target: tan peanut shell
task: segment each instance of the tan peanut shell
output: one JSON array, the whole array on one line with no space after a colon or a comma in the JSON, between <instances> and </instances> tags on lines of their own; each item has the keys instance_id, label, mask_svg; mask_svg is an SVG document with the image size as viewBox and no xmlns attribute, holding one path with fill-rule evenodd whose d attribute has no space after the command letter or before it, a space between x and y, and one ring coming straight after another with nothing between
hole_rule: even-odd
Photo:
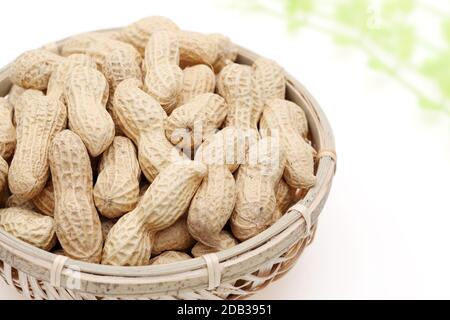
<instances>
[{"instance_id":1,"label":"tan peanut shell","mask_svg":"<svg viewBox=\"0 0 450 320\"><path fill-rule=\"evenodd\" d=\"M63 59L62 57L44 49L36 49L24 53L17 58L10 67L9 76L12 83L21 87L28 89L44 90L47 89L49 79L51 75L56 69L59 64Z\"/></svg>"},{"instance_id":2,"label":"tan peanut shell","mask_svg":"<svg viewBox=\"0 0 450 320\"><path fill-rule=\"evenodd\" d=\"M99 174L94 189L94 201L99 212L104 216L111 219L119 217L135 208L139 200L139 183L141 172L138 161L135 147L131 141L125 137L116 137L110 147L103 153L99 168Z\"/></svg>"},{"instance_id":3,"label":"tan peanut shell","mask_svg":"<svg viewBox=\"0 0 450 320\"><path fill-rule=\"evenodd\" d=\"M54 216L56 224L56 232L59 240L67 256L78 260L96 263L100 262L103 241L100 220L94 204L92 193L93 183L91 164L87 150L81 139L72 131L64 130L54 138L49 154L49 159L55 196L55 207Z\"/></svg>"},{"instance_id":4,"label":"tan peanut shell","mask_svg":"<svg viewBox=\"0 0 450 320\"><path fill-rule=\"evenodd\" d=\"M0 193L4 191L7 184L7 179L8 171L9 167L7 162L2 158L4 157L0 157Z\"/></svg>"},{"instance_id":5,"label":"tan peanut shell","mask_svg":"<svg viewBox=\"0 0 450 320\"><path fill-rule=\"evenodd\" d=\"M188 160L176 162L168 167L159 174L146 192L136 209L125 215L114 225L107 237L103 251L102 264L129 266L147 265L150 256L153 238L151 234L167 228L176 222L186 211L192 198L206 173L206 167L198 162Z\"/></svg>"},{"instance_id":6,"label":"tan peanut shell","mask_svg":"<svg viewBox=\"0 0 450 320\"><path fill-rule=\"evenodd\" d=\"M15 153L10 166L8 180L11 193L24 200L30 200L39 194L44 188L49 175L48 152L51 142L57 133L58 133L66 127L67 119L67 113L66 108L61 101L53 98L40 95L28 95L26 91L20 99L23 103L23 110L21 111L20 120L17 125L17 144Z\"/></svg>"},{"instance_id":7,"label":"tan peanut shell","mask_svg":"<svg viewBox=\"0 0 450 320\"><path fill-rule=\"evenodd\" d=\"M284 179L281 179L277 187L276 188L276 195L275 193L276 201L277 205L281 214L284 214L288 210L290 206L292 206L295 200L296 193L296 189L295 189L291 187L286 183Z\"/></svg>"},{"instance_id":8,"label":"tan peanut shell","mask_svg":"<svg viewBox=\"0 0 450 320\"><path fill-rule=\"evenodd\" d=\"M44 94L42 91L30 89L25 91L19 96L14 107L13 122L16 127L17 127L20 121L22 113L22 111L28 107L29 107L33 108L33 104L29 102L31 101L35 101L35 99L40 100L43 96L44 98Z\"/></svg>"},{"instance_id":9,"label":"tan peanut shell","mask_svg":"<svg viewBox=\"0 0 450 320\"><path fill-rule=\"evenodd\" d=\"M102 68L103 73L107 80L108 80L110 92L110 97L112 98L117 87L121 82L127 79L136 79L142 82L142 71L141 69L142 59L135 54L135 52L128 50L124 50L121 48L115 48L110 53L105 56L105 62Z\"/></svg>"},{"instance_id":10,"label":"tan peanut shell","mask_svg":"<svg viewBox=\"0 0 450 320\"><path fill-rule=\"evenodd\" d=\"M19 97L24 93L26 89L23 88L14 84L13 84L8 94L8 96L7 98L10 105L13 109L16 104Z\"/></svg>"},{"instance_id":11,"label":"tan peanut shell","mask_svg":"<svg viewBox=\"0 0 450 320\"><path fill-rule=\"evenodd\" d=\"M217 60L219 55L219 46L217 42L207 35L195 32L179 31L177 33L179 42L180 52L180 66L183 68L194 65L200 64L204 64L208 65L212 67Z\"/></svg>"},{"instance_id":12,"label":"tan peanut shell","mask_svg":"<svg viewBox=\"0 0 450 320\"><path fill-rule=\"evenodd\" d=\"M284 155L281 148L280 142L277 138L267 137L250 146L248 154L247 163L241 166L239 170L236 182L237 188L237 196L236 205L230 221L232 231L235 237L242 241L246 240L260 233L274 223L273 215L277 209L275 193L275 189L282 177L286 162Z\"/></svg>"},{"instance_id":13,"label":"tan peanut shell","mask_svg":"<svg viewBox=\"0 0 450 320\"><path fill-rule=\"evenodd\" d=\"M75 67L83 66L88 67L95 69L97 68L95 61L90 57L86 55L82 54L74 54L64 59L58 66L51 76L48 83L47 95L59 99L63 98L64 93L65 81L67 77Z\"/></svg>"},{"instance_id":14,"label":"tan peanut shell","mask_svg":"<svg viewBox=\"0 0 450 320\"><path fill-rule=\"evenodd\" d=\"M200 242L199 242L192 248L191 253L195 258L203 256L207 254L216 253L224 250L229 249L235 246L239 243L237 239L230 233L227 231L222 231L219 235L219 237L220 241L219 241L217 246L215 247L210 247Z\"/></svg>"},{"instance_id":15,"label":"tan peanut shell","mask_svg":"<svg viewBox=\"0 0 450 320\"><path fill-rule=\"evenodd\" d=\"M118 124L120 128L128 138L130 138L137 145L139 141L140 134L146 130L147 128L157 124L161 125L167 117L166 114L157 101L142 90L142 83L136 79L128 79L119 84L115 92L113 100L113 110L117 118Z\"/></svg>"},{"instance_id":16,"label":"tan peanut shell","mask_svg":"<svg viewBox=\"0 0 450 320\"><path fill-rule=\"evenodd\" d=\"M54 217L54 206L55 208L54 190L52 180L50 179L47 183L46 187L42 190L43 191L31 200L33 204L40 213L50 216Z\"/></svg>"},{"instance_id":17,"label":"tan peanut shell","mask_svg":"<svg viewBox=\"0 0 450 320\"><path fill-rule=\"evenodd\" d=\"M213 93L215 89L216 83L216 78L214 73L210 67L206 65L201 64L185 68L183 71L183 84L180 92L178 98L178 106L184 105L192 100L197 96L206 93Z\"/></svg>"},{"instance_id":18,"label":"tan peanut shell","mask_svg":"<svg viewBox=\"0 0 450 320\"><path fill-rule=\"evenodd\" d=\"M165 251L169 251L173 250L178 251L184 251L189 249L193 247L196 241L194 239L190 234L188 230L186 217L182 217L175 223L171 226L167 228L156 233L154 237L154 241L152 250L152 254L157 255Z\"/></svg>"},{"instance_id":19,"label":"tan peanut shell","mask_svg":"<svg viewBox=\"0 0 450 320\"><path fill-rule=\"evenodd\" d=\"M0 209L0 229L4 230L15 237L36 247L48 251L52 249L56 243L55 223L52 217L44 216L29 210L20 208L9 208L7 209Z\"/></svg>"},{"instance_id":20,"label":"tan peanut shell","mask_svg":"<svg viewBox=\"0 0 450 320\"><path fill-rule=\"evenodd\" d=\"M192 148L196 149L201 143L214 134L222 125L228 113L228 107L223 98L216 94L212 93L205 93L196 97L186 104L175 109L165 122L165 130L167 138L175 145L178 145L185 149Z\"/></svg>"},{"instance_id":21,"label":"tan peanut shell","mask_svg":"<svg viewBox=\"0 0 450 320\"><path fill-rule=\"evenodd\" d=\"M106 104L108 97L108 84L102 73L92 68L80 66L73 68L66 79L64 93L67 104L68 112L69 128L79 136L85 144L91 156L96 157L105 151L111 144L115 135L114 123L106 108Z\"/></svg>"},{"instance_id":22,"label":"tan peanut shell","mask_svg":"<svg viewBox=\"0 0 450 320\"><path fill-rule=\"evenodd\" d=\"M33 201L28 200L24 200L15 195L11 195L7 198L5 206L7 208L18 208L27 209L33 211L37 211L37 209L32 202Z\"/></svg>"},{"instance_id":23,"label":"tan peanut shell","mask_svg":"<svg viewBox=\"0 0 450 320\"><path fill-rule=\"evenodd\" d=\"M167 139L164 130L164 121L168 117L158 102L146 93L141 90L139 81L133 79L129 79L122 82L118 87L114 96L113 109L117 117L118 123L123 132L138 145L138 157L142 171L149 181L153 181L160 171L173 162L185 158Z\"/></svg>"},{"instance_id":24,"label":"tan peanut shell","mask_svg":"<svg viewBox=\"0 0 450 320\"><path fill-rule=\"evenodd\" d=\"M252 126L257 127L266 103L268 101L274 99L285 99L286 84L286 80L283 69L274 61L266 58L258 58L254 63L252 67L253 71L253 96L254 110L252 114Z\"/></svg>"},{"instance_id":25,"label":"tan peanut shell","mask_svg":"<svg viewBox=\"0 0 450 320\"><path fill-rule=\"evenodd\" d=\"M188 228L191 235L197 240L209 246L214 247L218 246L221 240L219 235L229 219L233 211L236 200L236 189L235 180L228 167L223 166L208 166L208 173L192 201L189 209L188 220Z\"/></svg>"},{"instance_id":26,"label":"tan peanut shell","mask_svg":"<svg viewBox=\"0 0 450 320\"><path fill-rule=\"evenodd\" d=\"M149 263L151 265L160 265L174 263L191 259L193 258L189 255L183 252L173 251L167 251L150 260Z\"/></svg>"},{"instance_id":27,"label":"tan peanut shell","mask_svg":"<svg viewBox=\"0 0 450 320\"><path fill-rule=\"evenodd\" d=\"M254 91L253 70L250 66L247 66L233 63L226 66L220 73L217 82L217 89L219 93L226 101L230 109L226 122L226 126L232 126L245 129L251 128L256 129L255 120L255 107L257 107L254 100Z\"/></svg>"},{"instance_id":28,"label":"tan peanut shell","mask_svg":"<svg viewBox=\"0 0 450 320\"><path fill-rule=\"evenodd\" d=\"M165 30L154 32L150 38L145 50L144 68L146 72L144 83L145 83L145 91L159 102L168 115L177 105L177 98L182 88L183 80L183 73L179 65L179 49L177 36L175 32Z\"/></svg>"},{"instance_id":29,"label":"tan peanut shell","mask_svg":"<svg viewBox=\"0 0 450 320\"><path fill-rule=\"evenodd\" d=\"M213 66L216 73L218 73L227 65L236 61L238 54L238 47L227 37L221 34L210 34L209 36L212 41L216 42L218 47L218 55L216 60Z\"/></svg>"},{"instance_id":30,"label":"tan peanut shell","mask_svg":"<svg viewBox=\"0 0 450 320\"><path fill-rule=\"evenodd\" d=\"M105 66L106 58L112 52L116 50L121 50L127 54L127 56L135 56L136 61L140 61L141 57L138 51L131 45L127 43L113 39L107 35L101 33L91 32L75 36L70 38L63 43L61 49L61 54L66 57L75 54L85 54L93 58L103 72Z\"/></svg>"},{"instance_id":31,"label":"tan peanut shell","mask_svg":"<svg viewBox=\"0 0 450 320\"><path fill-rule=\"evenodd\" d=\"M284 176L285 181L293 188L308 188L314 185L316 180L314 173L314 157L316 153L312 146L304 139L301 133L306 130L297 127L302 124L297 121L299 114L293 107L292 103L279 99L274 99L267 102L260 123L260 131L262 136L278 136L280 140L283 152L286 156L287 160Z\"/></svg>"},{"instance_id":32,"label":"tan peanut shell","mask_svg":"<svg viewBox=\"0 0 450 320\"><path fill-rule=\"evenodd\" d=\"M144 56L145 48L151 36L154 32L162 30L177 31L179 30L179 27L173 22L169 19L164 17L158 16L152 16L141 19L124 28L120 32L119 39L123 41L127 42L131 44Z\"/></svg>"},{"instance_id":33,"label":"tan peanut shell","mask_svg":"<svg viewBox=\"0 0 450 320\"><path fill-rule=\"evenodd\" d=\"M16 145L16 132L12 120L12 109L8 101L4 98L0 98L0 157L5 159L9 159L13 155Z\"/></svg>"}]
</instances>

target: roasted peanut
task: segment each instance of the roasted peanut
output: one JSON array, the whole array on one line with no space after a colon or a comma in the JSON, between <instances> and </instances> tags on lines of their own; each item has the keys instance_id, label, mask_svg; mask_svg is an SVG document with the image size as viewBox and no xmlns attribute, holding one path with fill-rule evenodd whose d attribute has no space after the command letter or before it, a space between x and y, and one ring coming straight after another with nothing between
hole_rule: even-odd
<instances>
[{"instance_id":1,"label":"roasted peanut","mask_svg":"<svg viewBox=\"0 0 450 320\"><path fill-rule=\"evenodd\" d=\"M62 45L61 54L66 57L75 54L85 54L93 58L103 72L106 60L106 57L116 50L121 50L126 53L127 56L134 57L136 61L141 61L141 57L138 51L130 44L120 41L115 40L102 33L91 32L91 33L82 34L68 39Z\"/></svg>"},{"instance_id":2,"label":"roasted peanut","mask_svg":"<svg viewBox=\"0 0 450 320\"><path fill-rule=\"evenodd\" d=\"M263 58L258 58L253 64L252 68L254 73L254 83L257 88L260 89L260 99L263 107L268 100L275 99L285 99L286 84L286 80L283 68L274 61L269 59ZM259 119L259 115L257 118Z\"/></svg>"},{"instance_id":3,"label":"roasted peanut","mask_svg":"<svg viewBox=\"0 0 450 320\"><path fill-rule=\"evenodd\" d=\"M181 31L177 32L179 44L180 52L180 66L183 68L194 65L200 64L204 64L208 65L212 67L217 60L219 56L219 43L207 35L195 32Z\"/></svg>"},{"instance_id":4,"label":"roasted peanut","mask_svg":"<svg viewBox=\"0 0 450 320\"><path fill-rule=\"evenodd\" d=\"M296 193L296 189L295 189L291 187L286 183L284 179L281 179L276 189L276 194L275 194L277 205L281 214L284 214L288 210L290 206L292 206L295 199Z\"/></svg>"},{"instance_id":5,"label":"roasted peanut","mask_svg":"<svg viewBox=\"0 0 450 320\"><path fill-rule=\"evenodd\" d=\"M93 201L93 181L91 165L87 150L81 139L74 133L68 130L64 130L55 137L50 148L49 158L55 197L55 207L54 214L56 225L56 232L59 240L66 254L71 258L94 263L100 262L103 240L100 220Z\"/></svg>"},{"instance_id":6,"label":"roasted peanut","mask_svg":"<svg viewBox=\"0 0 450 320\"><path fill-rule=\"evenodd\" d=\"M211 93L206 93L196 97L188 103L174 110L165 123L165 132L167 137L171 142L184 150L196 149L200 144L216 132L224 122L228 112L228 107L223 98L218 95Z\"/></svg>"},{"instance_id":7,"label":"roasted peanut","mask_svg":"<svg viewBox=\"0 0 450 320\"><path fill-rule=\"evenodd\" d=\"M159 102L168 115L177 105L177 98L182 88L183 78L183 73L179 66L179 48L176 33L169 31L157 31L152 34L146 47L145 51L144 68L146 72L145 81L145 91Z\"/></svg>"},{"instance_id":8,"label":"roasted peanut","mask_svg":"<svg viewBox=\"0 0 450 320\"><path fill-rule=\"evenodd\" d=\"M114 124L112 118L106 110L106 103L108 99L108 84L102 73L92 68L79 66L72 69L65 82L64 94L68 110L69 128L79 136L85 144L91 156L96 157L105 151L111 144L115 135Z\"/></svg>"},{"instance_id":9,"label":"roasted peanut","mask_svg":"<svg viewBox=\"0 0 450 320\"><path fill-rule=\"evenodd\" d=\"M123 132L138 145L138 155L141 168L144 174L149 181L153 181L160 171L173 162L185 158L167 139L164 130L164 121L168 117L157 101L140 89L138 80L133 79L129 79L122 82L117 88L113 104L113 110L117 117L119 125Z\"/></svg>"},{"instance_id":10,"label":"roasted peanut","mask_svg":"<svg viewBox=\"0 0 450 320\"><path fill-rule=\"evenodd\" d=\"M51 142L57 133L66 128L67 118L67 112L65 107L59 100L41 95L35 94L28 95L26 91L19 100L23 107L20 113L20 120L17 124L17 144L15 153L10 166L8 180L10 189L12 193L23 200L30 200L39 194L44 188L49 175L48 152Z\"/></svg>"},{"instance_id":11,"label":"roasted peanut","mask_svg":"<svg viewBox=\"0 0 450 320\"><path fill-rule=\"evenodd\" d=\"M234 238L232 234L227 231L224 231L220 232L219 237L220 241L218 242L216 247L209 247L204 244L200 242L199 242L192 248L191 253L195 258L200 257L204 255L214 253L225 250L231 248L235 246L239 243L237 239Z\"/></svg>"},{"instance_id":12,"label":"roasted peanut","mask_svg":"<svg viewBox=\"0 0 450 320\"><path fill-rule=\"evenodd\" d=\"M5 159L9 159L13 155L16 145L16 132L14 126L12 122L12 109L8 101L4 98L0 98L0 157Z\"/></svg>"},{"instance_id":13,"label":"roasted peanut","mask_svg":"<svg viewBox=\"0 0 450 320\"><path fill-rule=\"evenodd\" d=\"M17 100L16 104L14 106L13 122L16 127L18 126L22 113L22 111L28 107L33 107L32 103L30 103L30 101L34 101L34 99L40 99L44 97L44 93L42 91L30 89L22 93Z\"/></svg>"},{"instance_id":14,"label":"roasted peanut","mask_svg":"<svg viewBox=\"0 0 450 320\"><path fill-rule=\"evenodd\" d=\"M174 163L170 165L158 175L147 191L135 210L123 216L114 226L109 233L105 243L102 260L103 264L130 266L146 265L150 256L153 238L151 234L167 228L176 222L187 209L192 198L206 173L206 169L204 165L198 162L186 160Z\"/></svg>"},{"instance_id":15,"label":"roasted peanut","mask_svg":"<svg viewBox=\"0 0 450 320\"><path fill-rule=\"evenodd\" d=\"M34 246L47 251L51 250L56 243L55 228L55 223L52 217L44 216L29 210L20 208L0 209L0 228L17 238Z\"/></svg>"},{"instance_id":16,"label":"roasted peanut","mask_svg":"<svg viewBox=\"0 0 450 320\"><path fill-rule=\"evenodd\" d=\"M102 157L99 167L99 174L94 189L94 200L97 208L102 215L108 218L117 218L134 209L139 201L139 181L141 172L137 158L136 150L132 142L127 137L116 137L111 145L105 152Z\"/></svg>"},{"instance_id":17,"label":"roasted peanut","mask_svg":"<svg viewBox=\"0 0 450 320\"><path fill-rule=\"evenodd\" d=\"M202 64L189 67L185 68L183 71L183 84L180 92L178 98L178 106L184 105L189 102L194 98L199 95L206 93L213 93L215 89L216 81L215 75L209 66L203 65Z\"/></svg>"},{"instance_id":18,"label":"roasted peanut","mask_svg":"<svg viewBox=\"0 0 450 320\"><path fill-rule=\"evenodd\" d=\"M284 154L281 150L280 142L277 138L267 137L250 146L248 154L247 163L241 166L236 180L237 190L237 196L236 205L230 221L233 234L237 238L242 241L246 240L258 234L270 226L274 221L273 217L277 209L275 193L275 188L282 177L286 162Z\"/></svg>"},{"instance_id":19,"label":"roasted peanut","mask_svg":"<svg viewBox=\"0 0 450 320\"><path fill-rule=\"evenodd\" d=\"M182 217L175 223L171 226L167 228L156 233L154 237L154 241L152 250L152 254L157 255L165 251L169 251L173 250L178 251L184 251L189 249L193 247L195 243L194 238L190 234L188 230L186 217Z\"/></svg>"},{"instance_id":20,"label":"roasted peanut","mask_svg":"<svg viewBox=\"0 0 450 320\"><path fill-rule=\"evenodd\" d=\"M51 76L48 83L47 95L58 99L62 99L64 95L65 79L66 81L67 76L71 73L74 68L82 66L89 67L94 69L98 68L94 60L88 56L83 54L73 54L62 61L58 66Z\"/></svg>"},{"instance_id":21,"label":"roasted peanut","mask_svg":"<svg viewBox=\"0 0 450 320\"><path fill-rule=\"evenodd\" d=\"M227 65L236 61L238 54L238 49L236 45L227 37L221 34L210 34L209 36L211 40L217 43L218 49L218 55L216 60L213 66L216 73L218 73Z\"/></svg>"},{"instance_id":22,"label":"roasted peanut","mask_svg":"<svg viewBox=\"0 0 450 320\"><path fill-rule=\"evenodd\" d=\"M316 178L314 174L314 157L316 152L313 148L303 137L301 133L306 129L297 127L303 122L298 121L300 114L296 108L301 108L285 100L278 99L274 99L267 102L260 123L260 131L262 136L276 136L279 138L283 152L286 156L287 160L284 176L285 181L293 188L308 188L315 184Z\"/></svg>"},{"instance_id":23,"label":"roasted peanut","mask_svg":"<svg viewBox=\"0 0 450 320\"><path fill-rule=\"evenodd\" d=\"M51 75L63 59L62 57L44 49L36 49L24 53L17 58L12 64L9 72L9 76L12 83L23 88L27 89L46 90Z\"/></svg>"},{"instance_id":24,"label":"roasted peanut","mask_svg":"<svg viewBox=\"0 0 450 320\"><path fill-rule=\"evenodd\" d=\"M119 39L123 41L127 42L131 44L143 55L144 55L146 45L151 36L154 32L163 30L174 31L178 31L179 27L173 22L169 19L164 17L158 16L150 16L142 19L126 27L120 31Z\"/></svg>"},{"instance_id":25,"label":"roasted peanut","mask_svg":"<svg viewBox=\"0 0 450 320\"><path fill-rule=\"evenodd\" d=\"M193 258L189 255L183 252L173 251L167 251L150 260L149 263L151 265L160 265L174 263L191 259Z\"/></svg>"},{"instance_id":26,"label":"roasted peanut","mask_svg":"<svg viewBox=\"0 0 450 320\"><path fill-rule=\"evenodd\" d=\"M41 213L50 216L54 217L54 208L55 204L54 197L54 190L53 185L51 177L50 179L42 192L39 195L32 199L32 202L35 208Z\"/></svg>"},{"instance_id":27,"label":"roasted peanut","mask_svg":"<svg viewBox=\"0 0 450 320\"><path fill-rule=\"evenodd\" d=\"M201 161L208 166L208 173L192 201L189 209L188 220L188 225L189 231L194 238L206 245L214 247L220 245L220 233L232 214L236 199L236 187L234 178L232 174L245 159L247 148L249 144L248 138L240 130L230 127L224 129L213 136L202 145L198 150L195 156L196 161Z\"/></svg>"}]
</instances>

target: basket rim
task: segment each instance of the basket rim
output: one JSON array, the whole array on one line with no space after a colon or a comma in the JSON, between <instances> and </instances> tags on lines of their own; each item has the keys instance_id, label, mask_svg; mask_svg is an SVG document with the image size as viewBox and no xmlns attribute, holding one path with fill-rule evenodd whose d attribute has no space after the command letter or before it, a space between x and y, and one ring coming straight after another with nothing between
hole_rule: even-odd
<instances>
[{"instance_id":1,"label":"basket rim","mask_svg":"<svg viewBox=\"0 0 450 320\"><path fill-rule=\"evenodd\" d=\"M284 240L295 235L298 239L303 237L307 234L306 223L301 214L295 207L299 205L312 211L312 222L316 222L323 205L328 195L336 168L336 160L328 155L317 160L317 184L309 190L304 199L300 201L288 210L286 214L273 225L258 235L234 247L217 253L220 262L224 264L223 276L227 277L227 267L238 265L240 260L248 254L266 246L275 239ZM130 267L111 266L89 263L76 260L68 259L65 268L79 271L87 283L83 290L97 292L94 288L89 288L89 283L105 283L113 282L117 284L137 285L147 278L157 281L159 277L187 275L198 276L207 279L205 260L201 257L166 265ZM57 255L37 248L14 237L0 230L0 258L17 268L43 281L50 281L50 269ZM307 89L286 71L288 100L294 99L306 113L312 133L314 145L320 150L335 150L334 136L327 118L317 102ZM238 59L240 63L249 64L260 56L240 46ZM0 70L0 86L10 83L8 77L9 65ZM103 32L117 31L121 29L107 29L98 31ZM34 269L35 265L44 268L38 271ZM55 43L61 44L64 40ZM203 286L197 283L198 287ZM69 277L66 273L65 278Z\"/></svg>"}]
</instances>

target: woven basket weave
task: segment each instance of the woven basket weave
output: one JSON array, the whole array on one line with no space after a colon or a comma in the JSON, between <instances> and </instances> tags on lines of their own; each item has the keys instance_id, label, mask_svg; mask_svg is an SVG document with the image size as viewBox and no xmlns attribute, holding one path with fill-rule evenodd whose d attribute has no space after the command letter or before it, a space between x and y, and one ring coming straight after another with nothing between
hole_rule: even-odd
<instances>
[{"instance_id":1,"label":"woven basket weave","mask_svg":"<svg viewBox=\"0 0 450 320\"><path fill-rule=\"evenodd\" d=\"M260 234L230 249L204 257L162 266L118 267L93 264L73 260L41 250L19 240L0 230L0 274L2 279L28 299L243 299L264 288L273 281L278 279L291 269L305 248L312 241L319 215L325 203L330 190L336 167L336 157L332 131L325 116L317 103L304 87L287 73L287 99L297 103L306 113L309 123L312 142L318 153L316 164L317 183L278 221L272 226ZM8 65L0 73L0 96L7 95L11 86L8 76ZM250 51L240 48L238 63L251 64L258 56Z\"/></svg>"}]
</instances>

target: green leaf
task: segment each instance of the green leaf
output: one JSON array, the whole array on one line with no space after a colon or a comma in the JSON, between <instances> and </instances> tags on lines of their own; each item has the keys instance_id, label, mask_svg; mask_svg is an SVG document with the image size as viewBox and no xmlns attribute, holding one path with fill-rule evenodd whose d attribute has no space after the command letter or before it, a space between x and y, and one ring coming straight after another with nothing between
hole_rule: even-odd
<instances>
[{"instance_id":1,"label":"green leaf","mask_svg":"<svg viewBox=\"0 0 450 320\"><path fill-rule=\"evenodd\" d=\"M431 80L436 83L441 90L444 97L450 97L450 51L448 51L428 60L422 65L421 70L422 74L429 78Z\"/></svg>"},{"instance_id":2,"label":"green leaf","mask_svg":"<svg viewBox=\"0 0 450 320\"><path fill-rule=\"evenodd\" d=\"M373 69L378 71L389 72L389 67L380 60L378 58L372 57L368 59L368 66Z\"/></svg>"},{"instance_id":3,"label":"green leaf","mask_svg":"<svg viewBox=\"0 0 450 320\"><path fill-rule=\"evenodd\" d=\"M444 37L448 44L450 45L450 19L445 21L444 20L442 27Z\"/></svg>"},{"instance_id":4,"label":"green leaf","mask_svg":"<svg viewBox=\"0 0 450 320\"><path fill-rule=\"evenodd\" d=\"M388 27L384 26L378 29L373 29L367 34L375 43L386 51L391 53L396 57L402 60L406 60L410 59L414 51L416 44L417 39L416 36L416 32L414 28L410 26L399 24L395 24Z\"/></svg>"},{"instance_id":5,"label":"green leaf","mask_svg":"<svg viewBox=\"0 0 450 320\"><path fill-rule=\"evenodd\" d=\"M414 0L385 0L381 3L383 3L381 10L381 14L383 18L391 18L399 15L403 16L410 13L416 6L416 1Z\"/></svg>"},{"instance_id":6,"label":"green leaf","mask_svg":"<svg viewBox=\"0 0 450 320\"><path fill-rule=\"evenodd\" d=\"M445 108L444 107L443 105L429 99L424 97L420 97L422 98L419 98L419 105L425 109L430 110L437 111L441 111Z\"/></svg>"},{"instance_id":7,"label":"green leaf","mask_svg":"<svg viewBox=\"0 0 450 320\"><path fill-rule=\"evenodd\" d=\"M336 44L343 46L356 45L358 45L358 43L354 38L341 34L336 34L333 38Z\"/></svg>"},{"instance_id":8,"label":"green leaf","mask_svg":"<svg viewBox=\"0 0 450 320\"><path fill-rule=\"evenodd\" d=\"M346 1L341 1L336 7L334 14L334 19L339 22L357 29L362 31L367 29L368 19L369 18L368 11L370 7L372 1L368 0L360 0L356 1L348 0Z\"/></svg>"}]
</instances>

